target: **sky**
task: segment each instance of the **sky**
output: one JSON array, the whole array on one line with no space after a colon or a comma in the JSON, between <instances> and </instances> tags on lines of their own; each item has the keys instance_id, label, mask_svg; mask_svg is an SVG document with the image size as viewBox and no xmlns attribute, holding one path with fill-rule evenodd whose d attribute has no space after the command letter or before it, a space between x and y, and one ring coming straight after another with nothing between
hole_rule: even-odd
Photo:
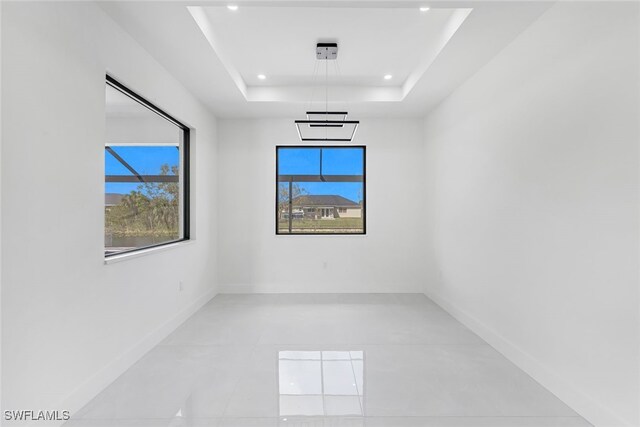
<instances>
[{"instance_id":1,"label":"sky","mask_svg":"<svg viewBox=\"0 0 640 427\"><path fill-rule=\"evenodd\" d=\"M179 150L174 146L115 146L110 147L141 175L155 175L160 174L160 168L162 164L167 164L170 166L175 166L179 164ZM105 151L105 175L132 175L132 173L127 169L107 151ZM105 183L105 193L111 193L128 194L133 190L137 190L139 183Z\"/></svg>"},{"instance_id":2,"label":"sky","mask_svg":"<svg viewBox=\"0 0 640 427\"><path fill-rule=\"evenodd\" d=\"M115 146L111 148L133 167L138 173L152 175L159 174L161 165L166 164L173 166L179 164L179 152L176 147L168 146ZM320 148L299 148L279 147L278 152L279 174L291 174L318 175L320 171ZM322 149L323 169L323 175L363 175L363 148L355 147ZM362 196L362 190L363 184L358 182L336 183L311 182L298 184L309 194L322 195L340 195L357 203ZM105 167L106 175L132 175L117 159L115 159L109 152L105 152ZM105 183L105 193L127 194L138 188L139 183Z\"/></svg>"},{"instance_id":3,"label":"sky","mask_svg":"<svg viewBox=\"0 0 640 427\"><path fill-rule=\"evenodd\" d=\"M318 175L320 171L320 148L279 147L278 152L278 173L286 175L292 174L309 175ZM322 148L322 175L363 175L363 159L364 149L357 147L347 147L343 148ZM331 182L307 182L298 184L309 194L316 195L340 195L357 203L362 196L363 184L358 182L339 183Z\"/></svg>"}]
</instances>

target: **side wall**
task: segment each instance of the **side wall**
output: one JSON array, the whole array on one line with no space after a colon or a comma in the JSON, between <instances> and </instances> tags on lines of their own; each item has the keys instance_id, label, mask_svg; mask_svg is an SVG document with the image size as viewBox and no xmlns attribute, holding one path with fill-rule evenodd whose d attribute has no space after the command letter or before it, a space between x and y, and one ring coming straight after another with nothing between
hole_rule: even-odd
<instances>
[{"instance_id":1,"label":"side wall","mask_svg":"<svg viewBox=\"0 0 640 427\"><path fill-rule=\"evenodd\" d=\"M639 353L638 278L638 152L639 130L638 3L560 2L547 11L544 15L425 119L426 156L430 223L428 260L436 273L429 278L427 293L597 426L639 425L638 408Z\"/></svg>"},{"instance_id":2,"label":"side wall","mask_svg":"<svg viewBox=\"0 0 640 427\"><path fill-rule=\"evenodd\" d=\"M4 409L43 409L76 410L123 371L215 293L215 175L211 166L216 162L216 119L94 3L82 2L56 3L2 2L2 138L4 142L2 157L2 326L2 396ZM192 179L194 241L144 256L107 265L103 262L105 102L105 76L107 72L193 128ZM179 292L179 280L184 282L184 290Z\"/></svg>"},{"instance_id":3,"label":"side wall","mask_svg":"<svg viewBox=\"0 0 640 427\"><path fill-rule=\"evenodd\" d=\"M0 384L2 384L3 377L2 376L2 341L3 343L2 334L2 277L2 246L3 248L2 232L2 175L0 171ZM2 163L2 95L2 32L0 28L0 167ZM2 403L2 388L0 385L0 413L4 413L4 407ZM0 27L2 22L2 16L3 2L0 2Z\"/></svg>"},{"instance_id":4,"label":"side wall","mask_svg":"<svg viewBox=\"0 0 640 427\"><path fill-rule=\"evenodd\" d=\"M293 120L219 120L219 189L219 283L225 292L422 292L421 230L423 229L422 186L420 176L423 170L419 153L423 152L421 120L362 120L354 143L367 146L367 235L341 236L275 236L275 145L300 145Z\"/></svg>"}]
</instances>

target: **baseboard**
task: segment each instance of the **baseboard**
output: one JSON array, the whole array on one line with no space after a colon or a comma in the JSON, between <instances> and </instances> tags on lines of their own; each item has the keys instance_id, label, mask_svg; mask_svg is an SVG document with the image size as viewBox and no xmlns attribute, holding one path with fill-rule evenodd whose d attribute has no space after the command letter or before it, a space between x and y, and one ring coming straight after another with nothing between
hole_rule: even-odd
<instances>
[{"instance_id":1,"label":"baseboard","mask_svg":"<svg viewBox=\"0 0 640 427\"><path fill-rule=\"evenodd\" d=\"M212 290L198 298L191 304L151 332L140 341L117 358L100 370L75 390L59 404L55 408L63 408L70 411L72 417L76 413L92 399L147 353L151 349L157 345L186 320L209 301L218 294ZM61 423L51 425L61 425Z\"/></svg>"},{"instance_id":2,"label":"baseboard","mask_svg":"<svg viewBox=\"0 0 640 427\"><path fill-rule=\"evenodd\" d=\"M363 294L367 294L376 293L380 294L405 293L410 293L423 294L422 287L414 284L409 284L398 287L397 283L386 286L380 286L364 289L360 286L354 285L355 286L341 285L332 287L319 285L317 287L301 289L299 285L263 284L254 285L240 284L222 284L218 286L220 294L313 294L336 293Z\"/></svg>"},{"instance_id":3,"label":"baseboard","mask_svg":"<svg viewBox=\"0 0 640 427\"><path fill-rule=\"evenodd\" d=\"M470 315L436 293L425 292L425 295L483 339L490 345L560 399L593 425L597 427L613 427L632 426L633 424L620 418L611 411L577 389L509 340L487 326L476 318Z\"/></svg>"}]
</instances>

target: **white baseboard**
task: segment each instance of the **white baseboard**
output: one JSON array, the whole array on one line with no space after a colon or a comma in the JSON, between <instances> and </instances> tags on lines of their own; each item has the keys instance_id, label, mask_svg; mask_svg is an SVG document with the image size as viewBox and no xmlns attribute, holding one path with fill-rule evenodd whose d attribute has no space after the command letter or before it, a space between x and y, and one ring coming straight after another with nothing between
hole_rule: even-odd
<instances>
[{"instance_id":1,"label":"white baseboard","mask_svg":"<svg viewBox=\"0 0 640 427\"><path fill-rule=\"evenodd\" d=\"M630 422L621 419L611 411L577 389L534 358L494 330L448 301L435 293L425 292L425 295L483 339L490 345L560 399L593 425L597 427L614 427L633 426Z\"/></svg>"},{"instance_id":2,"label":"white baseboard","mask_svg":"<svg viewBox=\"0 0 640 427\"><path fill-rule=\"evenodd\" d=\"M364 289L358 285L351 286L342 284L334 286L327 285L323 286L319 285L312 288L301 289L299 285L293 284L289 285L275 284L257 284L253 285L241 284L221 284L218 286L220 294L317 294L334 293L365 294L378 293L382 294L395 293L410 293L423 294L422 286L417 284L406 284L399 286L396 284L374 286Z\"/></svg>"},{"instance_id":3,"label":"white baseboard","mask_svg":"<svg viewBox=\"0 0 640 427\"><path fill-rule=\"evenodd\" d=\"M100 370L75 390L56 407L70 411L72 417L76 413L92 399L147 353L151 349L157 345L186 320L209 301L218 294L212 289L198 298L191 304L151 332L140 341L117 358ZM61 425L62 422L55 424L47 424L47 426Z\"/></svg>"}]
</instances>

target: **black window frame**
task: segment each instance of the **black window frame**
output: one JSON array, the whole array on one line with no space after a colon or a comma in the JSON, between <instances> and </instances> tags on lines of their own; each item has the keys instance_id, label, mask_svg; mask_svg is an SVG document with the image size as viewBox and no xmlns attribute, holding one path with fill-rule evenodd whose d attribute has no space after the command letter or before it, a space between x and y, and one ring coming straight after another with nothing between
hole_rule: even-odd
<instances>
[{"instance_id":1,"label":"black window frame","mask_svg":"<svg viewBox=\"0 0 640 427\"><path fill-rule=\"evenodd\" d=\"M366 171L366 145L275 145L275 210L275 232L276 236L337 236L360 236L368 234L366 225L367 221ZM347 233L337 232L326 233L320 232L315 232L283 233L279 232L278 222L279 206L279 148L298 149L355 149L353 148L362 149L363 155L362 161L363 165L362 176L362 205L363 209L362 218L362 232L351 232Z\"/></svg>"},{"instance_id":2,"label":"black window frame","mask_svg":"<svg viewBox=\"0 0 640 427\"><path fill-rule=\"evenodd\" d=\"M105 259L118 256L123 255L191 240L190 229L190 137L191 129L180 121L142 96L127 87L111 76L107 74L105 77L105 83L109 86L125 95L161 117L167 120L178 127L183 132L182 147L182 163L181 167L182 179L182 200L183 204L182 221L182 226L183 232L181 238L160 243L108 254L104 254ZM108 177L105 170L103 174L106 184Z\"/></svg>"}]
</instances>

